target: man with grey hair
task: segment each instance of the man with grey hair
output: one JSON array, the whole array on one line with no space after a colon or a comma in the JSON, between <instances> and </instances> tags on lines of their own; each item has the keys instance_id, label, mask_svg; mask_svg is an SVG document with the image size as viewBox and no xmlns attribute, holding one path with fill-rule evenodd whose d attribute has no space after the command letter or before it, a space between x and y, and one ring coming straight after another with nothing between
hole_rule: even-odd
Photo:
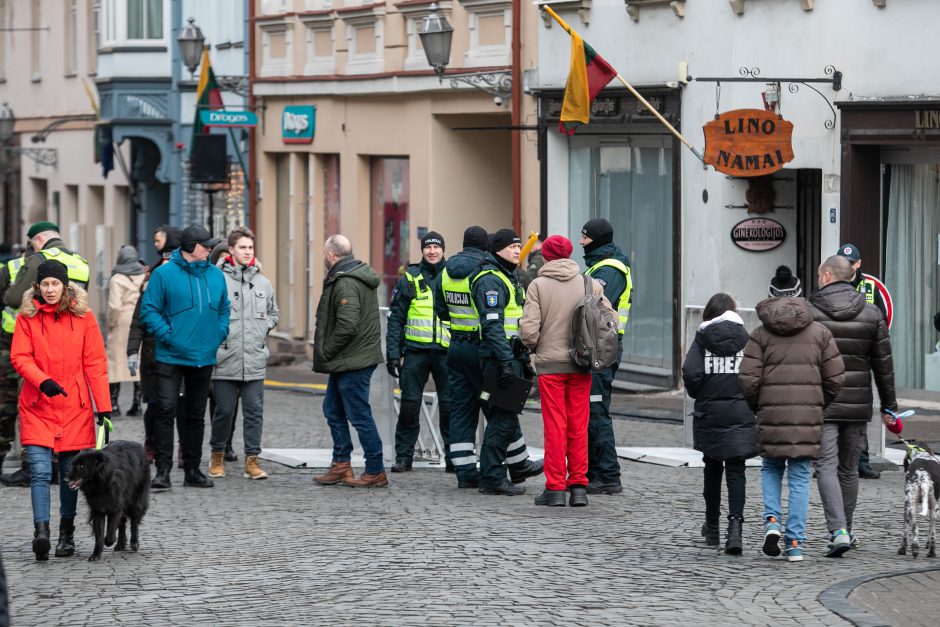
<instances>
[{"instance_id":1,"label":"man with grey hair","mask_svg":"<svg viewBox=\"0 0 940 627\"><path fill-rule=\"evenodd\" d=\"M386 487L388 483L383 462L383 446L369 403L370 381L376 365L384 362L381 346L381 329L376 291L381 279L369 265L354 258L351 244L345 236L337 234L329 237L324 244L324 262L327 270L316 314L313 371L329 374L323 409L334 442L331 466L327 472L313 478L320 485L342 484L351 487ZM366 462L365 471L356 479L351 466L352 442L349 430L350 423L356 429Z\"/></svg>"},{"instance_id":2,"label":"man with grey hair","mask_svg":"<svg viewBox=\"0 0 940 627\"><path fill-rule=\"evenodd\" d=\"M826 557L838 557L858 545L851 526L858 495L858 459L865 446L867 429L872 416L873 396L871 386L872 372L878 389L883 422L891 421L887 411L897 411L891 346L884 318L876 306L866 302L866 296L856 291L851 283L854 273L851 262L843 256L835 255L823 261L818 270L818 290L809 299L815 320L827 327L834 337L845 364L845 382L838 396L825 410L820 456L815 463L819 489L830 533Z\"/></svg>"}]
</instances>

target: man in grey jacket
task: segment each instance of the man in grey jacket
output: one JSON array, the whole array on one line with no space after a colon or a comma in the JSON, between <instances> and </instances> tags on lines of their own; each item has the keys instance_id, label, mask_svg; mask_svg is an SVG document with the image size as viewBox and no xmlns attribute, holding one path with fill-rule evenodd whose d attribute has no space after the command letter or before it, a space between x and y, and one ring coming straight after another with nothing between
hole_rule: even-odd
<instances>
[{"instance_id":1,"label":"man in grey jacket","mask_svg":"<svg viewBox=\"0 0 940 627\"><path fill-rule=\"evenodd\" d=\"M228 234L228 255L224 257L221 264L231 305L231 317L228 337L218 349L216 367L213 374L213 397L216 403L210 439L211 457L208 475L213 478L225 477L224 453L240 397L242 402L245 455L244 478L258 480L268 477L258 462L261 446L264 380L269 352L266 343L266 336L278 323L279 311L271 282L261 274L261 267L254 255L254 233L246 227L238 227Z\"/></svg>"}]
</instances>

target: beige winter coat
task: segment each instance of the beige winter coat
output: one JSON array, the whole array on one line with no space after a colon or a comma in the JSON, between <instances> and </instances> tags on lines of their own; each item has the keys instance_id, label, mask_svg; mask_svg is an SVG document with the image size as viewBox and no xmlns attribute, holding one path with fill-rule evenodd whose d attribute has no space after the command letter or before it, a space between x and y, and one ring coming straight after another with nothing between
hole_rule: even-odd
<instances>
[{"instance_id":1,"label":"beige winter coat","mask_svg":"<svg viewBox=\"0 0 940 627\"><path fill-rule=\"evenodd\" d=\"M144 274L130 276L118 273L113 275L108 284L107 339L108 377L110 383L117 383L125 381L139 381L139 373L135 376L131 376L127 363L127 347L129 331L135 307L140 295L140 289L145 278Z\"/></svg>"},{"instance_id":2,"label":"beige winter coat","mask_svg":"<svg viewBox=\"0 0 940 627\"><path fill-rule=\"evenodd\" d=\"M520 338L533 353L536 371L541 374L589 372L578 366L570 358L569 351L571 347L570 328L574 309L585 293L583 276L577 263L570 259L560 259L547 262L539 269L537 276L528 287L520 325ZM603 297L603 286L591 278L594 294ZM602 298L604 304L616 319L616 313L606 298Z\"/></svg>"}]
</instances>

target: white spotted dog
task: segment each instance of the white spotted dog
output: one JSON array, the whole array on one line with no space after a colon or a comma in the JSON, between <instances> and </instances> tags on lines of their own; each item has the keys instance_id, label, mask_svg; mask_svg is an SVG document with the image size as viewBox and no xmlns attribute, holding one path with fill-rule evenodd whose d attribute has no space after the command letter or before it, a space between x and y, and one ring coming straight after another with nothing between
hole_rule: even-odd
<instances>
[{"instance_id":1,"label":"white spotted dog","mask_svg":"<svg viewBox=\"0 0 940 627\"><path fill-rule=\"evenodd\" d=\"M902 439L907 449L904 466L906 472L904 520L905 524L901 547L897 550L899 555L905 555L909 544L912 557L917 558L920 547L918 516L928 517L929 527L927 545L927 557L931 558L935 557L936 531L937 520L940 515L940 459L927 447Z\"/></svg>"}]
</instances>

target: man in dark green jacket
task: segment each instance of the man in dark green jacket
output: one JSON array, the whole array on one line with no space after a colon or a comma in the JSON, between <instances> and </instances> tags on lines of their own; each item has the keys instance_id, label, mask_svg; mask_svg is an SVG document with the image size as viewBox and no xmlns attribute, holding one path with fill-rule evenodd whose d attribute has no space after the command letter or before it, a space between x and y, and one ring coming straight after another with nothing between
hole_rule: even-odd
<instances>
[{"instance_id":1,"label":"man in dark green jacket","mask_svg":"<svg viewBox=\"0 0 940 627\"><path fill-rule=\"evenodd\" d=\"M328 238L324 246L327 272L317 309L314 345L314 371L330 374L322 408L334 441L331 467L328 472L313 479L321 485L343 484L352 487L384 487L388 484L383 462L383 446L369 403L370 381L376 365L384 361L381 349L381 329L376 291L380 278L369 265L354 258L351 243L343 235L334 235ZM365 472L356 480L350 464L353 447L349 431L349 423L356 429L366 462Z\"/></svg>"}]
</instances>

